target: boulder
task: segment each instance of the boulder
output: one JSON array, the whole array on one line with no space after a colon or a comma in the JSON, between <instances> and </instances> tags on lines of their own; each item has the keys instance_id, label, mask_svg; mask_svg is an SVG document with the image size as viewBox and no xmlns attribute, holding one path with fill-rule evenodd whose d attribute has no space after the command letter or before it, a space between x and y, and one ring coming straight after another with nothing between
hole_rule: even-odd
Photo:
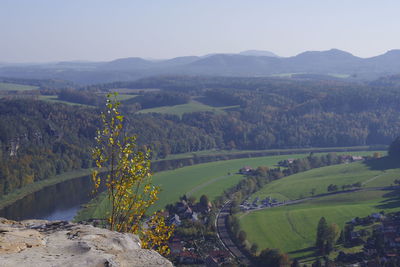
<instances>
[{"instance_id":1,"label":"boulder","mask_svg":"<svg viewBox=\"0 0 400 267\"><path fill-rule=\"evenodd\" d=\"M132 234L115 232L105 229L95 227L91 225L76 224L65 221L29 220L18 222L0 218L0 267L29 266L41 267L54 266L94 266L98 267L102 266L117 267L139 266L143 267L164 266L172 266L171 262L166 259L153 250L142 249L139 238Z\"/></svg>"}]
</instances>

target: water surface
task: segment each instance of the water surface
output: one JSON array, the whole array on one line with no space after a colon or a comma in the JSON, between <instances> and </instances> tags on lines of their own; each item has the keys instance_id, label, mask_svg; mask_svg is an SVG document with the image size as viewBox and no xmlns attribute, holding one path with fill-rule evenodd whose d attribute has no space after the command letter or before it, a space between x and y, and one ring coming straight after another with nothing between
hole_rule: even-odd
<instances>
[{"instance_id":1,"label":"water surface","mask_svg":"<svg viewBox=\"0 0 400 267\"><path fill-rule=\"evenodd\" d=\"M19 200L0 211L0 217L4 217L8 219L17 220L34 219L57 220L72 220L82 205L90 201L93 196L91 192L92 190L92 185L90 176L84 176L82 177L70 180L46 187Z\"/></svg>"}]
</instances>

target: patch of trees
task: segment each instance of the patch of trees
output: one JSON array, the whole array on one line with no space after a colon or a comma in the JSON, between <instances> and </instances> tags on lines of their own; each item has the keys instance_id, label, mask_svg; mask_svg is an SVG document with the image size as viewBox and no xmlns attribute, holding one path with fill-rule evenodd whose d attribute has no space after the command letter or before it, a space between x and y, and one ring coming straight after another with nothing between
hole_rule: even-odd
<instances>
[{"instance_id":1,"label":"patch of trees","mask_svg":"<svg viewBox=\"0 0 400 267\"><path fill-rule=\"evenodd\" d=\"M74 103L89 105L97 106L101 104L105 103L105 97L102 95L94 94L96 93L81 90L69 89L60 90L58 94L58 99Z\"/></svg>"},{"instance_id":2,"label":"patch of trees","mask_svg":"<svg viewBox=\"0 0 400 267\"><path fill-rule=\"evenodd\" d=\"M284 253L281 253L279 250L275 249L267 249L269 248L262 250L260 254L257 256L255 260L256 266L272 266L287 267L291 266L291 262L288 255Z\"/></svg>"},{"instance_id":3,"label":"patch of trees","mask_svg":"<svg viewBox=\"0 0 400 267\"><path fill-rule=\"evenodd\" d=\"M327 191L330 192L336 192L338 190L338 186L334 184L330 184L329 186L328 184Z\"/></svg>"},{"instance_id":4,"label":"patch of trees","mask_svg":"<svg viewBox=\"0 0 400 267\"><path fill-rule=\"evenodd\" d=\"M289 175L304 171L310 170L310 169L339 164L344 163L343 159L335 153L329 153L325 155L320 156L316 156L315 157L313 153L309 153L311 154L307 157L299 159L295 159L285 170L283 170L284 175Z\"/></svg>"},{"instance_id":5,"label":"patch of trees","mask_svg":"<svg viewBox=\"0 0 400 267\"><path fill-rule=\"evenodd\" d=\"M198 100L208 105L217 107L220 106L229 106L238 105L242 104L242 100L233 93L232 90L224 89L216 89L212 90L209 90L204 92L204 97L203 97Z\"/></svg>"},{"instance_id":6,"label":"patch of trees","mask_svg":"<svg viewBox=\"0 0 400 267\"><path fill-rule=\"evenodd\" d=\"M343 190L355 188L359 188L363 185L362 184L361 182L355 182L357 183L349 184L345 184L340 187ZM335 192L339 190L339 186L335 184L330 184L329 186L328 184L327 191L330 192Z\"/></svg>"},{"instance_id":7,"label":"patch of trees","mask_svg":"<svg viewBox=\"0 0 400 267\"><path fill-rule=\"evenodd\" d=\"M338 238L339 238L340 230L337 224L331 224L329 225L324 217L321 217L318 224L317 230L316 241L315 245L317 250L320 255L326 255L330 253L333 249L334 245L335 245Z\"/></svg>"},{"instance_id":8,"label":"patch of trees","mask_svg":"<svg viewBox=\"0 0 400 267\"><path fill-rule=\"evenodd\" d=\"M388 152L389 156L393 158L399 159L400 157L400 136L399 136L390 144Z\"/></svg>"}]
</instances>

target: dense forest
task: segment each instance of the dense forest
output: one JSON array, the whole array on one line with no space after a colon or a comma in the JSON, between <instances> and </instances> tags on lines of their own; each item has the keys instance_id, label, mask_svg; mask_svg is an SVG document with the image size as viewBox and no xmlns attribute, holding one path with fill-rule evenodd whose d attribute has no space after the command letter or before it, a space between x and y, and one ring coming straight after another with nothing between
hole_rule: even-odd
<instances>
[{"instance_id":1,"label":"dense forest","mask_svg":"<svg viewBox=\"0 0 400 267\"><path fill-rule=\"evenodd\" d=\"M0 194L6 193L37 180L45 179L68 170L88 167L92 164L90 157L94 134L99 122L99 116L104 98L102 94L116 88L124 88L125 92L136 88L137 97L121 100L129 134L137 134L140 147L151 147L154 158L163 158L169 154L188 152L211 149L256 149L347 146L388 144L397 137L400 130L400 92L397 87L372 84L346 83L332 80L326 81L286 79L209 77L184 77L158 77L145 79L134 82L124 82L100 85L77 89L37 89L47 94L54 93L61 100L91 105L91 107L82 107L63 104L53 104L33 98L0 99ZM165 113L144 113L137 112L145 108L185 104L194 100L210 107L230 107L222 112L203 111L199 112L186 112L181 116ZM146 90L146 88L156 88L160 90Z\"/></svg>"},{"instance_id":2,"label":"dense forest","mask_svg":"<svg viewBox=\"0 0 400 267\"><path fill-rule=\"evenodd\" d=\"M51 105L41 101L21 100L2 100L0 104L0 194L7 193L13 190L38 180L47 179L52 176L73 169L91 167L90 157L92 140L95 133L97 120L94 114L90 114L80 107L71 108L65 105Z\"/></svg>"},{"instance_id":3,"label":"dense forest","mask_svg":"<svg viewBox=\"0 0 400 267\"><path fill-rule=\"evenodd\" d=\"M292 79L242 78L236 78L212 77L208 78L192 77L160 77L152 79L145 79L135 82L117 84L99 85L99 88L115 87L119 85L129 88L160 88L164 90L164 94L174 94L178 91L190 95L205 104L213 106L238 106L222 114L209 112L186 113L180 118L169 115L156 115L165 119L202 129L215 140L217 148L259 149L274 148L315 147L387 144L398 135L400 124L399 114L400 110L400 93L397 88L389 87L379 87L365 84L347 83L335 81L301 81Z\"/></svg>"}]
</instances>

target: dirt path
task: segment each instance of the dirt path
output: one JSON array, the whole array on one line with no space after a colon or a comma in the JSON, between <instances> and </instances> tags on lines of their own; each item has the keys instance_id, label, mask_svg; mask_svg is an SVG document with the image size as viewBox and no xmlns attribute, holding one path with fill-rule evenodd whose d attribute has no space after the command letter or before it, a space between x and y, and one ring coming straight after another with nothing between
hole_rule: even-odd
<instances>
[{"instance_id":1,"label":"dirt path","mask_svg":"<svg viewBox=\"0 0 400 267\"><path fill-rule=\"evenodd\" d=\"M287 219L288 223L289 223L292 230L294 232L303 239L306 239L306 237L305 237L299 232L298 232L293 223L290 217L289 211L286 211L285 215Z\"/></svg>"},{"instance_id":2,"label":"dirt path","mask_svg":"<svg viewBox=\"0 0 400 267\"><path fill-rule=\"evenodd\" d=\"M363 182L362 185L363 186L373 181L382 176L386 175L386 173L387 172L383 171L384 173L378 175L371 178L366 181Z\"/></svg>"}]
</instances>

